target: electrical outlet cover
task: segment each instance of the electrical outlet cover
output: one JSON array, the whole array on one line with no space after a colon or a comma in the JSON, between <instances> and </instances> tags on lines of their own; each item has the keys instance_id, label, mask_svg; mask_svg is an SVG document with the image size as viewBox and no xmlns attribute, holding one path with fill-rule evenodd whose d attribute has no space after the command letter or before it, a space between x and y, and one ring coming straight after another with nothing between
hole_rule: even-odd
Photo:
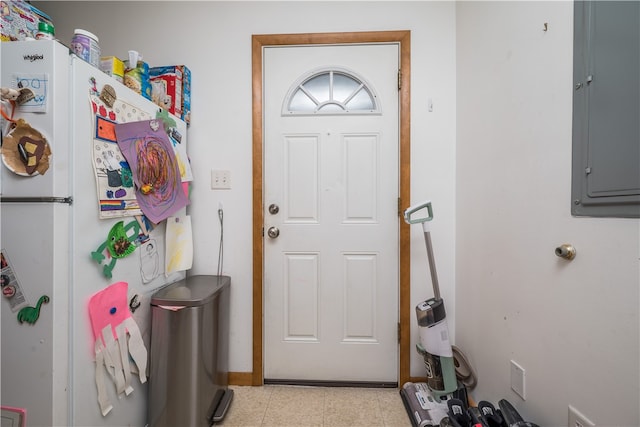
<instances>
[{"instance_id":1,"label":"electrical outlet cover","mask_svg":"<svg viewBox=\"0 0 640 427\"><path fill-rule=\"evenodd\" d=\"M595 427L595 423L594 423L581 413L577 409L570 405L569 406L568 427Z\"/></svg>"},{"instance_id":2,"label":"electrical outlet cover","mask_svg":"<svg viewBox=\"0 0 640 427\"><path fill-rule=\"evenodd\" d=\"M511 381L511 386L512 390L520 396L524 400L526 400L525 389L525 369L523 368L517 363L511 359L511 367L510 371L511 373L510 377Z\"/></svg>"}]
</instances>

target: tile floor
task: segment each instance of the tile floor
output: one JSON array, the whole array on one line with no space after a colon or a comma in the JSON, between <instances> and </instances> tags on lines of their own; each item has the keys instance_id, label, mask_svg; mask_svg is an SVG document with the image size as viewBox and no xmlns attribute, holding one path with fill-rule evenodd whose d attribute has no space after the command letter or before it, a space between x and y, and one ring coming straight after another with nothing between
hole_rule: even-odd
<instances>
[{"instance_id":1,"label":"tile floor","mask_svg":"<svg viewBox=\"0 0 640 427\"><path fill-rule=\"evenodd\" d=\"M232 427L248 427L252 426L275 427L349 427L353 426L386 427L412 427L397 388L352 388L267 385L261 387L239 386L230 386L234 391L234 398L223 422L217 425Z\"/></svg>"}]
</instances>

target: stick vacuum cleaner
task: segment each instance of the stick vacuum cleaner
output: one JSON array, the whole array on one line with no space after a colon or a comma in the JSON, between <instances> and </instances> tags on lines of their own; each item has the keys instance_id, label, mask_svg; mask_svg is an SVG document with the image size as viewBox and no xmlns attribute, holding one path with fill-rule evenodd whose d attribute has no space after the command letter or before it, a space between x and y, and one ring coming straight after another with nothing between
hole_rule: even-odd
<instances>
[{"instance_id":1,"label":"stick vacuum cleaner","mask_svg":"<svg viewBox=\"0 0 640 427\"><path fill-rule=\"evenodd\" d=\"M418 304L415 309L420 333L420 345L418 345L418 352L423 355L427 374L427 386L434 396L439 397L455 392L458 388L455 369L452 347L450 343L444 303L440 293L431 240L429 223L433 218L431 201L426 201L405 210L404 215L405 222L409 224L422 224L426 245L434 296Z\"/></svg>"}]
</instances>

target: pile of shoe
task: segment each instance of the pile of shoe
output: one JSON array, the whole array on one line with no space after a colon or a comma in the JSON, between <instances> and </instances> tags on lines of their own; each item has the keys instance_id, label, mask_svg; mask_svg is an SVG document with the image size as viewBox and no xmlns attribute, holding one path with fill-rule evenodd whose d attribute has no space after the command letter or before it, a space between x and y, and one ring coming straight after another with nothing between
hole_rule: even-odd
<instances>
[{"instance_id":1,"label":"pile of shoe","mask_svg":"<svg viewBox=\"0 0 640 427\"><path fill-rule=\"evenodd\" d=\"M493 404L487 401L480 401L477 407L469 407L463 400L454 398L447 401L448 409L448 416L442 419L440 423L440 427L539 427L537 424L525 421L513 406L505 399L500 400L498 404L499 408L495 408Z\"/></svg>"}]
</instances>

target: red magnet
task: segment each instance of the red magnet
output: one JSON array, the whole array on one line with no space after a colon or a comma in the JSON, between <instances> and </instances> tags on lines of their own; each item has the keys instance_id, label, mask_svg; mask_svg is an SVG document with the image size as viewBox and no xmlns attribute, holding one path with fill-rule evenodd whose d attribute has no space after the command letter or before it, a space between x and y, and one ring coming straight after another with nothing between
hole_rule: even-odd
<instances>
[{"instance_id":1,"label":"red magnet","mask_svg":"<svg viewBox=\"0 0 640 427\"><path fill-rule=\"evenodd\" d=\"M15 295L16 291L15 287L12 285L7 285L2 288L2 292L4 297L9 298L13 297Z\"/></svg>"}]
</instances>

